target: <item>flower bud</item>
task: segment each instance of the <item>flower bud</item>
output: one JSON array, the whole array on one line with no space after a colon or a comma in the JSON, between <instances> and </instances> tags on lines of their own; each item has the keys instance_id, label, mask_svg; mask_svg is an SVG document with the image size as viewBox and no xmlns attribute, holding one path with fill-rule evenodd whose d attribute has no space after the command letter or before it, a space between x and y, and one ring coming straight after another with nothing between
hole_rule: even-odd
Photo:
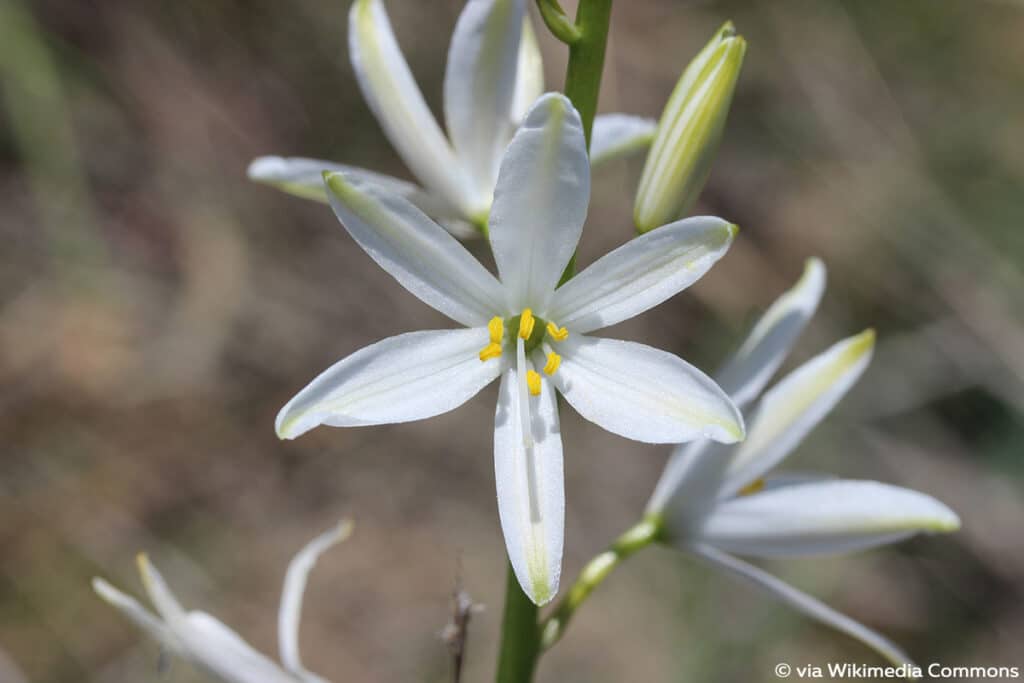
<instances>
[{"instance_id":1,"label":"flower bud","mask_svg":"<svg viewBox=\"0 0 1024 683\"><path fill-rule=\"evenodd\" d=\"M639 185L634 210L634 220L639 232L643 233L677 219L692 206L707 179L726 119L746 49L746 41L736 34L732 23L727 21L687 67L671 95L661 116Z\"/></svg>"}]
</instances>

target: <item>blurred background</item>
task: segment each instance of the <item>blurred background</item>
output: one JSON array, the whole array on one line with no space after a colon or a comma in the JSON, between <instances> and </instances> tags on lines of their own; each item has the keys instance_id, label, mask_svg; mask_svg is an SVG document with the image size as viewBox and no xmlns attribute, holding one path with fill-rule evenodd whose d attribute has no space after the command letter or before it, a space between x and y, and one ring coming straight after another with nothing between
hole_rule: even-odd
<instances>
[{"instance_id":1,"label":"blurred background","mask_svg":"<svg viewBox=\"0 0 1024 683\"><path fill-rule=\"evenodd\" d=\"M492 678L505 575L504 548L496 515L491 448L494 387L450 415L419 423L367 429L319 429L294 442L279 442L272 429L275 413L309 378L342 356L387 335L450 324L392 282L345 234L327 208L248 183L244 167L257 154L290 154L338 160L409 178L360 97L346 53L347 2L1 0L0 5L0 434L0 681L202 681L187 665L157 673L158 650L89 589L96 574L139 596L133 556L145 549L187 605L212 611L264 652L276 653L276 609L286 562L307 540L345 515L357 520L353 538L323 558L311 577L301 637L307 666L334 681L443 681L449 673L442 630L456 578L486 609L471 622L466 681ZM962 514L963 531L842 559L772 562L764 566L899 642L921 663L1020 665L1024 625L1024 459L1024 40L1024 3L980 0L705 2L632 0L616 3L600 109L657 117L681 69L725 19L732 18L750 46L721 151L697 212L721 215L744 227L730 254L691 290L606 334L668 348L712 372L768 304L798 277L807 256L820 255L829 267L829 291L788 367L869 325L880 332L877 359L854 391L796 453L789 466L898 483L934 494ZM564 641L541 661L539 681L771 681L773 663L882 662L873 653L668 550L653 549L628 562L585 604ZM636 444L603 432L565 409L567 540L563 583L640 514L669 449ZM430 105L438 112L447 43L462 2L387 1L394 28ZM643 157L611 164L598 174L580 256L584 264L631 237L631 208ZM562 85L565 50L541 31L549 88Z\"/></svg>"}]
</instances>

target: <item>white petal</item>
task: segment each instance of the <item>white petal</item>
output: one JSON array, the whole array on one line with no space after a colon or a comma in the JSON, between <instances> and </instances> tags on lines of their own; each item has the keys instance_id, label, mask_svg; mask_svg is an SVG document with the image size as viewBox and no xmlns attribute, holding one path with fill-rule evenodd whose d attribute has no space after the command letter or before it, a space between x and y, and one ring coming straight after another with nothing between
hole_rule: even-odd
<instances>
[{"instance_id":1,"label":"white petal","mask_svg":"<svg viewBox=\"0 0 1024 683\"><path fill-rule=\"evenodd\" d=\"M803 275L794 287L778 298L759 320L741 347L716 375L716 380L741 408L757 397L789 353L791 347L815 311L824 291L826 274L824 265L819 259L813 258L807 261Z\"/></svg>"},{"instance_id":2,"label":"white petal","mask_svg":"<svg viewBox=\"0 0 1024 683\"><path fill-rule=\"evenodd\" d=\"M549 92L538 100L513 138L503 159L489 221L490 238L501 280L506 287L508 307L517 312L526 306L541 315L579 240L589 203L590 173L582 127L578 113L563 95Z\"/></svg>"},{"instance_id":3,"label":"white petal","mask_svg":"<svg viewBox=\"0 0 1024 683\"><path fill-rule=\"evenodd\" d=\"M760 477L787 456L802 440L832 409L863 373L871 358L874 342L874 332L870 330L839 342L792 372L765 394L750 419L749 436L737 449L730 465L727 482L722 494L730 495Z\"/></svg>"},{"instance_id":4,"label":"white petal","mask_svg":"<svg viewBox=\"0 0 1024 683\"><path fill-rule=\"evenodd\" d=\"M606 114L597 116L594 121L590 151L591 163L592 167L646 148L650 145L654 137L657 122L653 119L623 114Z\"/></svg>"},{"instance_id":5,"label":"white petal","mask_svg":"<svg viewBox=\"0 0 1024 683\"><path fill-rule=\"evenodd\" d=\"M228 683L295 683L296 679L282 670L277 664L256 650L235 632L211 615L201 612L190 612L185 619L172 625L175 635L182 641L187 657L197 665L219 679Z\"/></svg>"},{"instance_id":6,"label":"white petal","mask_svg":"<svg viewBox=\"0 0 1024 683\"><path fill-rule=\"evenodd\" d=\"M774 576L756 567L710 547L702 546L692 550L701 558L752 585L763 589L782 602L805 615L837 630L861 642L898 666L903 665L913 666L913 662L900 648L883 636L824 604L815 598L793 587Z\"/></svg>"},{"instance_id":7,"label":"white petal","mask_svg":"<svg viewBox=\"0 0 1024 683\"><path fill-rule=\"evenodd\" d=\"M145 589L153 605L164 620L170 626L172 621L184 619L186 612L177 600L159 571L155 568L144 553L140 553L136 559L139 572Z\"/></svg>"},{"instance_id":8,"label":"white petal","mask_svg":"<svg viewBox=\"0 0 1024 683\"><path fill-rule=\"evenodd\" d=\"M601 258L556 291L548 317L575 332L586 333L630 318L662 302L696 281L727 251L736 233L736 227L721 219L712 217L695 217L679 221L635 238Z\"/></svg>"},{"instance_id":9,"label":"white petal","mask_svg":"<svg viewBox=\"0 0 1024 683\"><path fill-rule=\"evenodd\" d=\"M708 516L700 533L701 541L740 555L781 556L841 553L891 543L920 532L949 532L959 528L959 519L948 507L930 496L912 490L870 481L839 480L786 486L739 497L723 502Z\"/></svg>"},{"instance_id":10,"label":"white petal","mask_svg":"<svg viewBox=\"0 0 1024 683\"><path fill-rule=\"evenodd\" d=\"M466 326L485 324L498 311L503 309L503 291L498 281L451 235L407 201L372 184L344 174L332 174L326 178L329 200L336 215L353 238L376 262L413 294L432 307Z\"/></svg>"},{"instance_id":11,"label":"white petal","mask_svg":"<svg viewBox=\"0 0 1024 683\"><path fill-rule=\"evenodd\" d=\"M490 341L486 327L460 330L419 331L392 337L357 351L322 373L285 405L277 415L276 428L278 437L292 439L319 425L346 427L398 423L422 419L445 413L461 405L497 377L501 371L501 359L479 360L478 353Z\"/></svg>"},{"instance_id":12,"label":"white petal","mask_svg":"<svg viewBox=\"0 0 1024 683\"><path fill-rule=\"evenodd\" d=\"M470 214L479 207L473 206L471 188L452 149L426 104L395 39L387 14L381 0L357 0L352 6L349 16L349 46L351 60L363 95L388 138L414 174L426 188L444 198L449 203Z\"/></svg>"},{"instance_id":13,"label":"white petal","mask_svg":"<svg viewBox=\"0 0 1024 683\"><path fill-rule=\"evenodd\" d=\"M543 60L532 24L527 13L524 18L519 49L515 88L513 96L511 111L512 123L517 127L527 114L529 109L544 91L544 83Z\"/></svg>"},{"instance_id":14,"label":"white petal","mask_svg":"<svg viewBox=\"0 0 1024 683\"><path fill-rule=\"evenodd\" d=\"M352 524L350 520L344 520L333 528L313 539L290 561L284 582L278 620L278 635L281 660L287 670L307 681L314 676L304 668L301 662L298 642L299 628L301 620L302 602L309 574L321 555L336 544L346 539L351 534Z\"/></svg>"},{"instance_id":15,"label":"white petal","mask_svg":"<svg viewBox=\"0 0 1024 683\"><path fill-rule=\"evenodd\" d=\"M164 623L132 597L115 588L103 579L97 577L92 580L93 590L106 602L119 610L132 622L160 644L176 654L180 654L180 646L173 637Z\"/></svg>"},{"instance_id":16,"label":"white petal","mask_svg":"<svg viewBox=\"0 0 1024 683\"><path fill-rule=\"evenodd\" d=\"M522 590L538 605L549 602L558 591L562 557L564 524L564 499L562 446L555 393L546 377L542 382L541 395L527 397L529 435L522 434L519 398L527 392L523 375L514 368L509 368L502 377L496 414L494 443L496 484L500 520L510 560ZM533 444L528 447L523 442L528 440Z\"/></svg>"},{"instance_id":17,"label":"white petal","mask_svg":"<svg viewBox=\"0 0 1024 683\"><path fill-rule=\"evenodd\" d=\"M631 439L652 443L680 443L699 438L708 438L728 444L741 439L744 433L742 417L728 398L709 377L672 354L637 343L573 335L557 347L562 354L562 363L552 378L564 396L582 416L609 431Z\"/></svg>"},{"instance_id":18,"label":"white petal","mask_svg":"<svg viewBox=\"0 0 1024 683\"><path fill-rule=\"evenodd\" d=\"M717 499L729 462L728 454L734 446L706 440L700 440L675 446L647 506L646 513L661 515L667 531L671 537L682 537L688 535L693 525L699 522L705 511L711 508Z\"/></svg>"},{"instance_id":19,"label":"white petal","mask_svg":"<svg viewBox=\"0 0 1024 683\"><path fill-rule=\"evenodd\" d=\"M474 185L474 196L479 210L484 211L489 207L501 157L510 135L512 105L525 7L525 0L469 0L458 20L449 50L444 83L444 107L448 130L453 145L467 176Z\"/></svg>"},{"instance_id":20,"label":"white petal","mask_svg":"<svg viewBox=\"0 0 1024 683\"><path fill-rule=\"evenodd\" d=\"M436 218L457 217L457 210L445 203L442 199L430 195L414 184L392 176L357 167L316 159L297 157L264 156L252 160L246 172L250 180L271 185L294 195L323 202L328 202L323 176L324 171L343 172L352 177L375 184L387 191L405 198L430 216Z\"/></svg>"}]
</instances>

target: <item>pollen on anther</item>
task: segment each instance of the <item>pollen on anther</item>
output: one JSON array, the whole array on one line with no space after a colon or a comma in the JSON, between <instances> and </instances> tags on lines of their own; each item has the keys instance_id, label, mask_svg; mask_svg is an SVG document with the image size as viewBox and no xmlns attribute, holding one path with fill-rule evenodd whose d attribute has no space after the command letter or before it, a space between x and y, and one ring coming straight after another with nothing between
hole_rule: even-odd
<instances>
[{"instance_id":1,"label":"pollen on anther","mask_svg":"<svg viewBox=\"0 0 1024 683\"><path fill-rule=\"evenodd\" d=\"M491 344L499 344L502 340L504 332L504 322L502 318L498 316L494 316L488 323L488 328Z\"/></svg>"},{"instance_id":2,"label":"pollen on anther","mask_svg":"<svg viewBox=\"0 0 1024 683\"><path fill-rule=\"evenodd\" d=\"M502 350L500 344L492 342L483 348L479 353L479 357L480 361L486 361L501 356Z\"/></svg>"},{"instance_id":3,"label":"pollen on anther","mask_svg":"<svg viewBox=\"0 0 1024 683\"><path fill-rule=\"evenodd\" d=\"M541 394L541 384L542 380L540 374L533 370L528 370L526 376L526 381L530 394L536 396Z\"/></svg>"},{"instance_id":4,"label":"pollen on anther","mask_svg":"<svg viewBox=\"0 0 1024 683\"><path fill-rule=\"evenodd\" d=\"M569 337L569 331L564 327L560 328L552 322L548 322L546 329L549 336L555 341L563 341Z\"/></svg>"},{"instance_id":5,"label":"pollen on anther","mask_svg":"<svg viewBox=\"0 0 1024 683\"><path fill-rule=\"evenodd\" d=\"M740 489L738 493L740 495L750 495L759 492L765 488L765 482L764 478L758 478Z\"/></svg>"},{"instance_id":6,"label":"pollen on anther","mask_svg":"<svg viewBox=\"0 0 1024 683\"><path fill-rule=\"evenodd\" d=\"M554 352L549 352L547 356L547 361L543 369L544 373L548 375L553 375L559 368L561 361L561 356Z\"/></svg>"},{"instance_id":7,"label":"pollen on anther","mask_svg":"<svg viewBox=\"0 0 1024 683\"><path fill-rule=\"evenodd\" d=\"M535 321L530 308L524 308L521 314L518 333L522 339L527 340L531 337L535 325Z\"/></svg>"}]
</instances>

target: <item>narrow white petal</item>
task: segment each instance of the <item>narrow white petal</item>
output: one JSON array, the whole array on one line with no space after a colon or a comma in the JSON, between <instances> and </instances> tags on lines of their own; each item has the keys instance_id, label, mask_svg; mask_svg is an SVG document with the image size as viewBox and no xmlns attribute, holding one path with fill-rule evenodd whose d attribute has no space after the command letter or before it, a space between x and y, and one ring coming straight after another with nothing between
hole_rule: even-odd
<instances>
[{"instance_id":1,"label":"narrow white petal","mask_svg":"<svg viewBox=\"0 0 1024 683\"><path fill-rule=\"evenodd\" d=\"M764 590L785 604L807 616L839 631L859 641L875 651L897 666L904 665L913 666L913 662L899 647L883 636L830 607L813 597L793 587L759 568L710 547L703 546L692 549L697 556L749 584Z\"/></svg>"},{"instance_id":2,"label":"narrow white petal","mask_svg":"<svg viewBox=\"0 0 1024 683\"><path fill-rule=\"evenodd\" d=\"M736 233L736 227L721 219L712 217L695 217L679 221L637 237L601 258L555 291L548 317L571 330L585 333L628 319L657 305L698 280L728 249Z\"/></svg>"},{"instance_id":3,"label":"narrow white petal","mask_svg":"<svg viewBox=\"0 0 1024 683\"><path fill-rule=\"evenodd\" d=\"M387 191L405 198L433 218L444 218L458 216L457 210L439 198L428 194L421 188L412 183L384 174L358 167L317 159L297 157L264 156L252 160L246 172L250 180L274 186L293 195L328 203L323 172L343 172L352 177L375 184Z\"/></svg>"},{"instance_id":4,"label":"narrow white petal","mask_svg":"<svg viewBox=\"0 0 1024 683\"><path fill-rule=\"evenodd\" d=\"M560 368L552 377L563 395L582 416L609 431L631 439L652 443L680 443L702 438L728 443L742 439L744 432L742 416L721 389L702 372L672 354L637 343L573 335L557 347L563 358Z\"/></svg>"},{"instance_id":5,"label":"narrow white petal","mask_svg":"<svg viewBox=\"0 0 1024 683\"><path fill-rule=\"evenodd\" d=\"M704 512L715 503L729 463L728 454L734 446L703 439L675 446L647 506L647 513L661 515L670 537L679 537L688 535L693 525L699 522Z\"/></svg>"},{"instance_id":6,"label":"narrow white petal","mask_svg":"<svg viewBox=\"0 0 1024 683\"><path fill-rule=\"evenodd\" d=\"M621 114L607 114L595 116L590 149L591 166L595 167L601 164L647 148L653 140L657 122L650 118Z\"/></svg>"},{"instance_id":7,"label":"narrow white petal","mask_svg":"<svg viewBox=\"0 0 1024 683\"><path fill-rule=\"evenodd\" d=\"M498 281L451 235L407 201L372 184L342 173L326 176L328 196L334 212L355 241L384 269L413 294L429 305L456 321L468 326L485 324L499 310L503 309L503 291Z\"/></svg>"},{"instance_id":8,"label":"narrow white petal","mask_svg":"<svg viewBox=\"0 0 1024 683\"><path fill-rule=\"evenodd\" d=\"M839 342L792 372L764 395L750 419L749 437L739 446L732 460L723 494L730 495L760 477L783 460L832 409L860 377L870 361L874 344L874 332L870 330Z\"/></svg>"},{"instance_id":9,"label":"narrow white petal","mask_svg":"<svg viewBox=\"0 0 1024 683\"><path fill-rule=\"evenodd\" d=\"M511 111L512 122L516 128L525 117L529 109L544 91L544 83L543 60L532 24L527 13L524 18L519 49L515 88L513 96Z\"/></svg>"},{"instance_id":10,"label":"narrow white petal","mask_svg":"<svg viewBox=\"0 0 1024 683\"><path fill-rule=\"evenodd\" d=\"M355 352L322 373L285 405L277 415L276 428L278 437L292 439L319 425L346 427L398 423L422 419L445 413L461 405L497 377L501 371L501 359L479 360L478 353L489 341L488 329L484 328L413 332L389 338Z\"/></svg>"},{"instance_id":11,"label":"narrow white petal","mask_svg":"<svg viewBox=\"0 0 1024 683\"><path fill-rule=\"evenodd\" d=\"M104 580L98 577L93 579L92 584L94 591L106 602L116 608L139 628L160 644L176 654L180 654L180 646L175 640L164 623L133 598L117 589Z\"/></svg>"},{"instance_id":12,"label":"narrow white petal","mask_svg":"<svg viewBox=\"0 0 1024 683\"><path fill-rule=\"evenodd\" d=\"M352 530L352 521L343 520L333 528L313 539L290 561L285 578L278 618L278 632L281 661L286 669L307 681L313 675L302 666L299 649L298 639L302 608L302 602L309 574L321 555L335 545L348 538Z\"/></svg>"},{"instance_id":13,"label":"narrow white petal","mask_svg":"<svg viewBox=\"0 0 1024 683\"><path fill-rule=\"evenodd\" d=\"M177 600L159 571L155 568L144 553L140 553L136 559L139 572L146 592L157 611L169 626L173 621L183 619L187 613Z\"/></svg>"},{"instance_id":14,"label":"narrow white petal","mask_svg":"<svg viewBox=\"0 0 1024 683\"><path fill-rule=\"evenodd\" d=\"M175 634L181 641L186 652L185 656L198 666L217 678L228 683L296 683L296 679L267 657L256 650L234 631L212 616L203 612L190 612L185 619L172 624Z\"/></svg>"},{"instance_id":15,"label":"narrow white petal","mask_svg":"<svg viewBox=\"0 0 1024 683\"><path fill-rule=\"evenodd\" d=\"M803 275L794 287L778 298L759 320L740 348L716 375L716 380L741 408L757 397L785 359L791 347L816 310L825 288L826 272L823 263L816 257L807 261Z\"/></svg>"},{"instance_id":16,"label":"narrow white petal","mask_svg":"<svg viewBox=\"0 0 1024 683\"><path fill-rule=\"evenodd\" d=\"M352 6L349 16L349 46L351 60L363 95L389 140L424 187L444 198L449 203L468 213L474 212L471 188L452 149L426 104L395 39L388 17L381 0L357 0Z\"/></svg>"},{"instance_id":17,"label":"narrow white petal","mask_svg":"<svg viewBox=\"0 0 1024 683\"><path fill-rule=\"evenodd\" d=\"M839 480L784 486L724 501L707 517L700 532L700 540L728 551L743 555L768 556L810 555L847 552L894 542L920 532L950 532L959 528L959 519L947 506L928 495L912 490L871 481Z\"/></svg>"},{"instance_id":18,"label":"narrow white petal","mask_svg":"<svg viewBox=\"0 0 1024 683\"><path fill-rule=\"evenodd\" d=\"M578 113L563 95L549 92L538 100L513 138L502 161L489 222L490 238L501 279L507 290L507 304L514 312L529 306L541 315L579 240L587 210L590 188L590 171L583 131Z\"/></svg>"},{"instance_id":19,"label":"narrow white petal","mask_svg":"<svg viewBox=\"0 0 1024 683\"><path fill-rule=\"evenodd\" d=\"M501 157L510 136L511 115L526 0L470 0L465 6L458 20L449 49L444 84L444 109L449 134L456 152L474 189L475 202L482 212L490 205Z\"/></svg>"},{"instance_id":20,"label":"narrow white petal","mask_svg":"<svg viewBox=\"0 0 1024 683\"><path fill-rule=\"evenodd\" d=\"M538 605L548 603L558 591L563 547L564 515L563 456L556 397L550 382L543 379L540 396L528 395L524 376L515 368L508 368L502 377L495 419L494 454L499 515L511 564L523 591ZM524 422L529 428L529 436L522 434ZM529 414L523 417L520 405L525 405Z\"/></svg>"}]
</instances>

